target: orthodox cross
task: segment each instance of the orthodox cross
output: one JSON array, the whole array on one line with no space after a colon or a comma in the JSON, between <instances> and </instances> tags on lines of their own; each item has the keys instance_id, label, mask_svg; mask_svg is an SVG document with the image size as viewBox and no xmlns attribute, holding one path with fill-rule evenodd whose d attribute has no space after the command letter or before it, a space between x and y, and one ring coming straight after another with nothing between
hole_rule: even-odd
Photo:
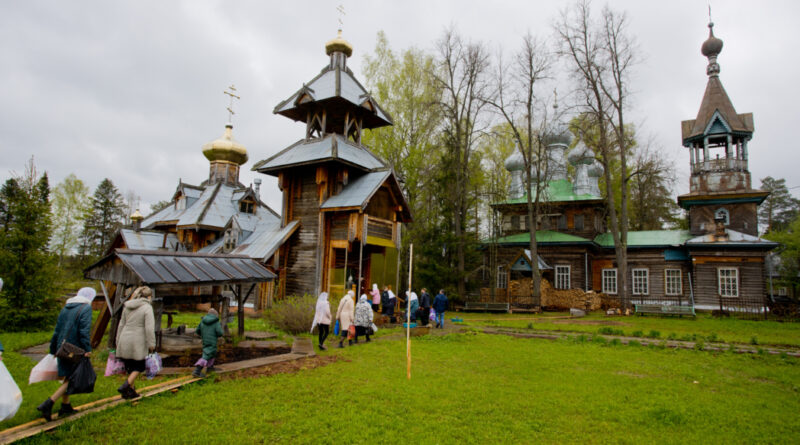
<instances>
[{"instance_id":1,"label":"orthodox cross","mask_svg":"<svg viewBox=\"0 0 800 445\"><path fill-rule=\"evenodd\" d=\"M233 100L235 99L239 100L240 96L236 95L235 92L237 91L234 85L230 85L228 89L223 92L230 97L230 102L228 107L226 108L229 113L229 122L233 121L232 120L232 116L236 113L233 110Z\"/></svg>"},{"instance_id":2,"label":"orthodox cross","mask_svg":"<svg viewBox=\"0 0 800 445\"><path fill-rule=\"evenodd\" d=\"M339 29L341 29L343 25L343 16L346 15L344 8L345 7L341 4L336 8L339 13L338 21L339 25Z\"/></svg>"}]
</instances>

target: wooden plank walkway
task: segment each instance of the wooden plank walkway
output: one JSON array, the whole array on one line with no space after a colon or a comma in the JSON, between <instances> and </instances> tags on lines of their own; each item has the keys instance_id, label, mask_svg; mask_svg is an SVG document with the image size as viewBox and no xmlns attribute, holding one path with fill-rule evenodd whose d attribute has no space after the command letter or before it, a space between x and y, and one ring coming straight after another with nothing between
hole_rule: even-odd
<instances>
[{"instance_id":1,"label":"wooden plank walkway","mask_svg":"<svg viewBox=\"0 0 800 445\"><path fill-rule=\"evenodd\" d=\"M8 444L47 431L53 430L63 424L93 413L98 412L129 402L137 402L142 399L169 391L176 392L185 385L203 380L190 375L186 375L140 389L141 396L135 399L125 400L119 395L97 400L74 408L79 412L63 418L59 418L57 413L53 413L53 420L49 422L41 418L0 431L0 445ZM278 363L296 360L316 355L311 340L306 338L298 338L293 343L291 353L263 357L231 363L221 364L216 367L218 374L236 371ZM185 370L192 368L181 368Z\"/></svg>"}]
</instances>

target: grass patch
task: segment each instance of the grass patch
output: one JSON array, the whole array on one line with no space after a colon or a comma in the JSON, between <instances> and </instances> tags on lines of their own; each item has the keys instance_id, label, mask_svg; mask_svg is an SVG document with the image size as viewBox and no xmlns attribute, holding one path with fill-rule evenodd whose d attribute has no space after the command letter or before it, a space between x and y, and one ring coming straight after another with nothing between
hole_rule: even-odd
<instances>
[{"instance_id":1,"label":"grass patch","mask_svg":"<svg viewBox=\"0 0 800 445\"><path fill-rule=\"evenodd\" d=\"M285 374L194 385L174 394L168 394L143 401L137 406L126 405L81 419L50 434L37 436L24 443L148 443L152 441L178 443L324 443L405 442L414 437L442 443L581 443L608 442L639 443L669 442L700 443L784 442L800 429L798 416L768 416L769 412L798 412L800 404L796 389L800 383L798 360L769 356L717 355L678 350L646 348L610 348L591 342L550 341L478 334L453 334L445 336L429 336L412 340L412 380L406 380L405 344L401 341L384 341L336 351L343 359L326 366ZM421 389L436 388L435 394L420 397ZM392 413L385 415L358 415L366 413ZM733 415L741 421L730 422Z\"/></svg>"}]
</instances>

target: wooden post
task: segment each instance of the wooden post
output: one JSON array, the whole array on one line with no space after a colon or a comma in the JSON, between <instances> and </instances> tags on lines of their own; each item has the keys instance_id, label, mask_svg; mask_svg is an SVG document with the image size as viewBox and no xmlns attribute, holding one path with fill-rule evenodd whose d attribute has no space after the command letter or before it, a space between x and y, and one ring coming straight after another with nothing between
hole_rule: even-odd
<instances>
[{"instance_id":1,"label":"wooden post","mask_svg":"<svg viewBox=\"0 0 800 445\"><path fill-rule=\"evenodd\" d=\"M160 349L161 345L162 333L162 321L164 309L164 304L163 299L156 299L156 292L154 287L151 287L151 300L153 308L154 314L155 324L156 350Z\"/></svg>"},{"instance_id":2,"label":"wooden post","mask_svg":"<svg viewBox=\"0 0 800 445\"><path fill-rule=\"evenodd\" d=\"M98 347L110 321L113 310L111 302L108 296L108 292L102 280L100 282L101 288L107 304L101 311L92 329L90 337L90 343L93 349ZM115 287L111 290L116 291Z\"/></svg>"},{"instance_id":3,"label":"wooden post","mask_svg":"<svg viewBox=\"0 0 800 445\"><path fill-rule=\"evenodd\" d=\"M221 321L225 337L230 335L229 327L227 322L229 313L229 302L228 298L220 294L221 314Z\"/></svg>"},{"instance_id":4,"label":"wooden post","mask_svg":"<svg viewBox=\"0 0 800 445\"><path fill-rule=\"evenodd\" d=\"M410 297L412 282L413 253L413 243L410 244L409 261L409 271L408 290L408 294L406 299L407 305L407 369L407 379L410 380L411 376L411 363L410 340Z\"/></svg>"},{"instance_id":5,"label":"wooden post","mask_svg":"<svg viewBox=\"0 0 800 445\"><path fill-rule=\"evenodd\" d=\"M124 295L125 287L123 283L116 283L115 297L113 303L113 311L111 315L111 324L109 328L108 344L109 348L114 349L116 346L116 336L124 301Z\"/></svg>"}]
</instances>

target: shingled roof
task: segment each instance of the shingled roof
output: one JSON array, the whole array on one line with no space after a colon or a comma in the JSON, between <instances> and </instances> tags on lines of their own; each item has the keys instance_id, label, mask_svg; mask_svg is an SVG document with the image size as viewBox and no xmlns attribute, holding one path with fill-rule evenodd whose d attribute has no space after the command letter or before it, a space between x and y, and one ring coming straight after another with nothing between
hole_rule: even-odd
<instances>
[{"instance_id":1,"label":"shingled roof","mask_svg":"<svg viewBox=\"0 0 800 445\"><path fill-rule=\"evenodd\" d=\"M682 121L682 137L685 143L691 139L704 136L706 131L716 112L722 117L733 132L750 133L754 132L753 117L752 113L737 114L735 109L722 84L718 76L710 76L708 82L696 119Z\"/></svg>"}]
</instances>

